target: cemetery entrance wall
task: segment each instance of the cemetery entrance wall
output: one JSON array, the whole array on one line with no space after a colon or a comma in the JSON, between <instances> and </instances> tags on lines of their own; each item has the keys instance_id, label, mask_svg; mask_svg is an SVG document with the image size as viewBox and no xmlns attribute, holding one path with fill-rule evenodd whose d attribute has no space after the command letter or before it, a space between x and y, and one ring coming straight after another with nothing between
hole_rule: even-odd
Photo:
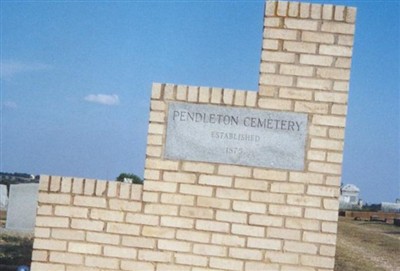
<instances>
[{"instance_id":1,"label":"cemetery entrance wall","mask_svg":"<svg viewBox=\"0 0 400 271\"><path fill-rule=\"evenodd\" d=\"M42 176L41 180L32 271L59 270L284 270L333 270L337 227L340 182L355 18L355 9L340 6L287 2L267 2L265 13L263 43L258 92L167 84L153 84L145 170L145 181L143 186L88 180Z\"/></svg>"}]
</instances>

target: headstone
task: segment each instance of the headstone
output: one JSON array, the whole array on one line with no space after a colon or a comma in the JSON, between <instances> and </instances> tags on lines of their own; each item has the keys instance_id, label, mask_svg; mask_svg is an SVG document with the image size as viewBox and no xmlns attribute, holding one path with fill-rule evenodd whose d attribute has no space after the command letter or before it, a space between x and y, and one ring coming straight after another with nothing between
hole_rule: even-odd
<instances>
[{"instance_id":1,"label":"headstone","mask_svg":"<svg viewBox=\"0 0 400 271\"><path fill-rule=\"evenodd\" d=\"M35 224L38 194L39 184L20 184L16 185L11 185L10 189L10 193L6 224L6 229L14 230L27 231L33 231Z\"/></svg>"},{"instance_id":2,"label":"headstone","mask_svg":"<svg viewBox=\"0 0 400 271\"><path fill-rule=\"evenodd\" d=\"M7 186L2 184L0 186L0 210L5 210L7 209L8 201L7 190Z\"/></svg>"}]
</instances>

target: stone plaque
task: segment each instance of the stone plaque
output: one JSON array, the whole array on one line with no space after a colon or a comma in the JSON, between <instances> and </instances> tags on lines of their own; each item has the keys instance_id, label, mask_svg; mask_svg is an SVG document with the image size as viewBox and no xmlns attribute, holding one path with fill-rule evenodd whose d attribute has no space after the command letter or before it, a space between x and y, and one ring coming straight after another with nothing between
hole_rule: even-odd
<instances>
[{"instance_id":1,"label":"stone plaque","mask_svg":"<svg viewBox=\"0 0 400 271\"><path fill-rule=\"evenodd\" d=\"M169 102L166 143L163 157L173 160L187 160L231 164L270 168L297 170L304 170L305 143L308 123L307 114L259 110L255 109L185 103Z\"/></svg>"}]
</instances>

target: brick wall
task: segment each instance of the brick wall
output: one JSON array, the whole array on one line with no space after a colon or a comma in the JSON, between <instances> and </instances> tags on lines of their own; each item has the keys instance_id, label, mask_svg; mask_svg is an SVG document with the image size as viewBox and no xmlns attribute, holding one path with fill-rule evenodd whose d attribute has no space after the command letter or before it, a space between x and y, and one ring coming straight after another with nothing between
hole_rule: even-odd
<instances>
[{"instance_id":1,"label":"brick wall","mask_svg":"<svg viewBox=\"0 0 400 271\"><path fill-rule=\"evenodd\" d=\"M308 270L320 271L333 270L337 228L339 187L340 183L355 16L355 9L340 6L287 2L267 2L258 92L167 84L153 84L143 191L137 186L67 179L60 182L58 178L42 181L41 186L35 245L33 271L53 270L91 270L81 266L93 267L97 270L277 270L283 271ZM308 113L308 131L304 172L199 162L167 160L163 158L168 105L172 101Z\"/></svg>"}]
</instances>

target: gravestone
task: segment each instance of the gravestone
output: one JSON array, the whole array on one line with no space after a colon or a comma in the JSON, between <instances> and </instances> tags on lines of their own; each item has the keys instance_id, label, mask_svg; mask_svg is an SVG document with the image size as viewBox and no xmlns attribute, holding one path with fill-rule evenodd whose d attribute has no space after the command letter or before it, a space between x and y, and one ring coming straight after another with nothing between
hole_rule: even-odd
<instances>
[{"instance_id":1,"label":"gravestone","mask_svg":"<svg viewBox=\"0 0 400 271\"><path fill-rule=\"evenodd\" d=\"M7 190L7 186L2 184L0 184L0 210L6 210L8 205L8 199Z\"/></svg>"},{"instance_id":2,"label":"gravestone","mask_svg":"<svg viewBox=\"0 0 400 271\"><path fill-rule=\"evenodd\" d=\"M24 231L32 231L34 230L36 214L38 196L38 192L39 184L18 184L16 185L11 185L10 188L9 201L7 213L6 229Z\"/></svg>"}]
</instances>

